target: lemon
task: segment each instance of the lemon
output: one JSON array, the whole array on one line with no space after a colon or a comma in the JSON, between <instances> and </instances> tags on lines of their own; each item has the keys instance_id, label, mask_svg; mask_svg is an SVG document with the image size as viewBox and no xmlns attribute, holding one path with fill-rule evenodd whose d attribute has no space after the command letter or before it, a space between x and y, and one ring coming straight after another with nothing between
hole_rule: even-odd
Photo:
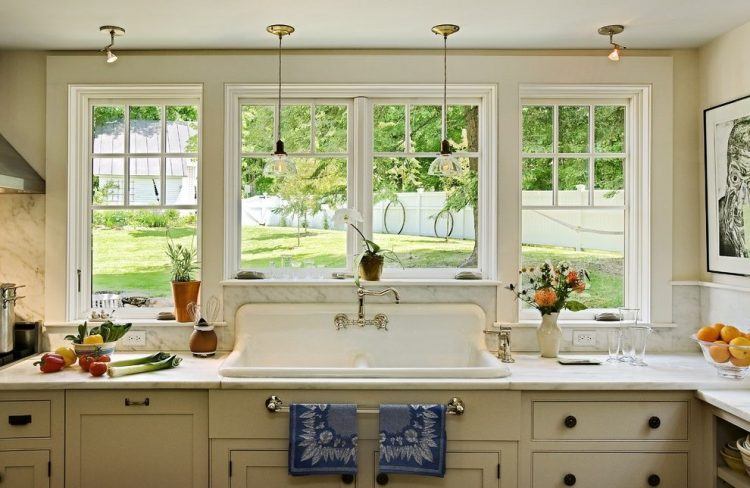
<instances>
[{"instance_id":1,"label":"lemon","mask_svg":"<svg viewBox=\"0 0 750 488\"><path fill-rule=\"evenodd\" d=\"M83 343L86 344L101 344L103 343L103 339L101 335L97 334L93 335L91 335L84 338Z\"/></svg>"},{"instance_id":2,"label":"lemon","mask_svg":"<svg viewBox=\"0 0 750 488\"><path fill-rule=\"evenodd\" d=\"M72 349L65 347L59 347L53 352L63 357L64 362L64 366L67 367L75 363L77 358L75 353Z\"/></svg>"},{"instance_id":3,"label":"lemon","mask_svg":"<svg viewBox=\"0 0 750 488\"><path fill-rule=\"evenodd\" d=\"M750 359L750 339L746 338L744 337L738 337L734 339L730 342L729 353L735 358L741 360L746 360ZM733 346L741 346L739 347L731 347Z\"/></svg>"}]
</instances>

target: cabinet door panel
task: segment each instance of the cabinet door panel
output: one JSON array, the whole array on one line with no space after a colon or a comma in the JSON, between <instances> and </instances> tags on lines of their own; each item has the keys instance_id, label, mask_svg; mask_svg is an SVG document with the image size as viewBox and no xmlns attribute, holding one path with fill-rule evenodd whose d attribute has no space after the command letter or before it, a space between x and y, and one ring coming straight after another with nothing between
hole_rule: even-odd
<instances>
[{"instance_id":1,"label":"cabinet door panel","mask_svg":"<svg viewBox=\"0 0 750 488\"><path fill-rule=\"evenodd\" d=\"M48 465L49 459L49 451L0 451L0 485L4 488L45 488L49 487Z\"/></svg>"},{"instance_id":2,"label":"cabinet door panel","mask_svg":"<svg viewBox=\"0 0 750 488\"><path fill-rule=\"evenodd\" d=\"M269 488L301 487L308 488L341 488L358 486L358 483L345 484L339 476L310 476L296 477L288 475L287 451L231 451L230 458L232 465L232 474L230 480L230 488L254 488L258 487Z\"/></svg>"},{"instance_id":3,"label":"cabinet door panel","mask_svg":"<svg viewBox=\"0 0 750 488\"><path fill-rule=\"evenodd\" d=\"M387 486L393 488L424 487L457 488L497 488L501 485L497 475L499 461L499 453L469 452L448 452L446 460L446 473L444 478L395 474L389 474ZM375 473L379 462L379 452L376 451L374 457ZM375 486L379 486L376 482Z\"/></svg>"},{"instance_id":4,"label":"cabinet door panel","mask_svg":"<svg viewBox=\"0 0 750 488\"><path fill-rule=\"evenodd\" d=\"M687 484L687 453L642 453L612 452L545 452L532 454L533 488L564 488L569 485L578 488L648 488L653 485L662 488L686 488ZM658 476L658 484L650 484L649 480L650 476ZM572 485L565 482L566 476L573 477L568 480Z\"/></svg>"}]
</instances>

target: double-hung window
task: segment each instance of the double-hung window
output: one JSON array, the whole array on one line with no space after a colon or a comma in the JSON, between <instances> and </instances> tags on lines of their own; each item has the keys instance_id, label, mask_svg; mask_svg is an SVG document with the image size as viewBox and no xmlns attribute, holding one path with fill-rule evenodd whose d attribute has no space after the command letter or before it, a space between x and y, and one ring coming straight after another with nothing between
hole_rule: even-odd
<instances>
[{"instance_id":1,"label":"double-hung window","mask_svg":"<svg viewBox=\"0 0 750 488\"><path fill-rule=\"evenodd\" d=\"M168 242L178 243L198 251L198 225L201 117L201 87L161 87L70 87L77 103L71 107L71 135L72 155L69 185L71 200L70 262L74 266L69 295L69 318L84 318L89 309L115 311L118 317L154 317L156 309L170 309L172 305L170 267L165 251Z\"/></svg>"},{"instance_id":2,"label":"double-hung window","mask_svg":"<svg viewBox=\"0 0 750 488\"><path fill-rule=\"evenodd\" d=\"M536 97L524 97L521 102L521 246L521 267L528 268L537 267L546 260L569 262L573 267L586 270L591 278L588 288L578 299L589 307L588 311L577 313L563 312L564 317L580 319L593 319L595 314L624 307L643 308L643 318L648 316L648 288L643 288L644 278L648 276L646 265L647 245L639 240L649 234L639 211L648 203L643 197L643 182L648 178L639 144L644 115L632 98L607 95L572 95L555 98L554 93L546 92ZM521 319L534 317L536 312L523 303L520 313Z\"/></svg>"},{"instance_id":3,"label":"double-hung window","mask_svg":"<svg viewBox=\"0 0 750 488\"><path fill-rule=\"evenodd\" d=\"M496 277L494 208L495 204L495 171L491 137L495 98L494 87L478 86L449 89L448 112L448 140L466 172L460 177L447 177L428 174L430 164L441 148L441 87L389 86L286 87L279 134L297 170L277 177L264 174L263 168L274 148L276 124L275 91L266 86L228 85L225 159L227 235L225 275L232 278L238 270L261 271L277 279L326 278L334 271L352 271L362 241L355 229L338 225L333 218L337 209L354 208L364 217L356 226L366 236L397 257L387 262L384 277L447 278L464 269L479 272L486 278Z\"/></svg>"}]
</instances>

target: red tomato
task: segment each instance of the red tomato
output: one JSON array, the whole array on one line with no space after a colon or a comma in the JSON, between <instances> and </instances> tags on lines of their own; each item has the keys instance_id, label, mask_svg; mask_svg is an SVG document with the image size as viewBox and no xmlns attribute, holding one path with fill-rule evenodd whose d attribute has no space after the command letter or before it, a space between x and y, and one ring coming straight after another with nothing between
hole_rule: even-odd
<instances>
[{"instance_id":1,"label":"red tomato","mask_svg":"<svg viewBox=\"0 0 750 488\"><path fill-rule=\"evenodd\" d=\"M107 372L108 367L105 362L92 362L90 366L89 370L92 376L99 377L103 375Z\"/></svg>"},{"instance_id":2,"label":"red tomato","mask_svg":"<svg viewBox=\"0 0 750 488\"><path fill-rule=\"evenodd\" d=\"M81 356L79 359L79 364L81 368L83 371L88 372L91 364L95 361L93 356Z\"/></svg>"},{"instance_id":3,"label":"red tomato","mask_svg":"<svg viewBox=\"0 0 750 488\"><path fill-rule=\"evenodd\" d=\"M48 353L43 355L40 361L35 362L34 365L39 365L41 372L46 373L57 372L63 369L65 365L64 358L60 355L52 353Z\"/></svg>"},{"instance_id":4,"label":"red tomato","mask_svg":"<svg viewBox=\"0 0 750 488\"><path fill-rule=\"evenodd\" d=\"M93 361L96 362L101 362L105 363L106 362L110 362L111 360L110 356L106 355L100 355L102 356L97 356L93 358Z\"/></svg>"}]
</instances>

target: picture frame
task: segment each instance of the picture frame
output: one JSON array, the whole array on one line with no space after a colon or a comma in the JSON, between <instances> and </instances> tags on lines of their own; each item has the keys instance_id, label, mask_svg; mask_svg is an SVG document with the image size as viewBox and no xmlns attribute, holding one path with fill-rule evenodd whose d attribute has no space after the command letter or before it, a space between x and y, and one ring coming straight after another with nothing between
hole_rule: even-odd
<instances>
[{"instance_id":1,"label":"picture frame","mask_svg":"<svg viewBox=\"0 0 750 488\"><path fill-rule=\"evenodd\" d=\"M708 272L744 276L750 276L750 96L745 96L705 109L703 113L704 129L705 195L707 267Z\"/></svg>"}]
</instances>

